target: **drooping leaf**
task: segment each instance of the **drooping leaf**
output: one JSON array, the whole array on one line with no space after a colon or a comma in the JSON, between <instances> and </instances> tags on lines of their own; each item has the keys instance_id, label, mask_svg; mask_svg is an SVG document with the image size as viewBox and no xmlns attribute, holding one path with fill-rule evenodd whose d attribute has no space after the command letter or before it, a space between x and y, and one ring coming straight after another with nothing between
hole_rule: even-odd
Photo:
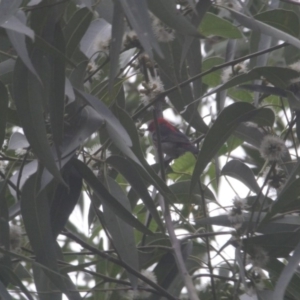
<instances>
[{"instance_id":1,"label":"drooping leaf","mask_svg":"<svg viewBox=\"0 0 300 300\"><path fill-rule=\"evenodd\" d=\"M57 151L59 147L62 143L64 127L64 120L65 88L65 60L62 59L56 56L52 56L50 55L48 59L51 67L50 72L50 82L49 105L51 128L53 138ZM57 23L53 29L53 36L52 45L60 52L64 54L65 52L65 43L61 28Z\"/></svg>"},{"instance_id":2,"label":"drooping leaf","mask_svg":"<svg viewBox=\"0 0 300 300\"><path fill-rule=\"evenodd\" d=\"M276 294L276 299L280 300L282 299L283 300L284 298L285 291L296 270L298 265L300 261L300 243L298 243L292 255L289 259L288 263L283 270L280 275L277 282L274 291L275 296Z\"/></svg>"},{"instance_id":3,"label":"drooping leaf","mask_svg":"<svg viewBox=\"0 0 300 300\"><path fill-rule=\"evenodd\" d=\"M101 200L119 217L125 222L130 225L134 227L144 233L149 234L153 233L148 229L141 223L121 204L116 200L96 177L90 169L83 163L78 160L73 160L73 164L76 169L82 177L94 191L96 195L98 195Z\"/></svg>"},{"instance_id":4,"label":"drooping leaf","mask_svg":"<svg viewBox=\"0 0 300 300\"><path fill-rule=\"evenodd\" d=\"M61 300L62 298L62 293L60 292L52 293L53 289L55 289L54 285L51 281L45 274L42 268L38 265L33 265L32 267L34 280L37 291L39 294L39 299L42 300Z\"/></svg>"},{"instance_id":5,"label":"drooping leaf","mask_svg":"<svg viewBox=\"0 0 300 300\"><path fill-rule=\"evenodd\" d=\"M13 81L14 85L14 98L18 114L19 117L23 126L24 132L33 150L43 164L57 180L63 182L62 178L57 167L47 139L47 133L43 116L43 105L42 107L43 96L41 92L40 82L32 75L28 71L25 65L18 58L15 68Z\"/></svg>"},{"instance_id":6,"label":"drooping leaf","mask_svg":"<svg viewBox=\"0 0 300 300\"><path fill-rule=\"evenodd\" d=\"M121 157L115 156L111 156L107 159L107 163L110 164L122 174L132 186L140 196L142 200L148 209L154 219L160 228L163 233L164 231L164 227L161 220L156 208L153 200L149 194L147 188L144 183L139 174L135 168L130 162L126 160Z\"/></svg>"},{"instance_id":7,"label":"drooping leaf","mask_svg":"<svg viewBox=\"0 0 300 300\"><path fill-rule=\"evenodd\" d=\"M153 1L149 0L151 1L147 1L149 8L153 14L159 18L162 22L175 30L180 33L186 35L197 36L199 35L196 28L180 13L177 10L175 1L171 0L159 1Z\"/></svg>"},{"instance_id":8,"label":"drooping leaf","mask_svg":"<svg viewBox=\"0 0 300 300\"><path fill-rule=\"evenodd\" d=\"M138 271L139 267L138 254L135 241L133 229L132 227L121 219L116 216L104 203L103 206L103 215L107 228L111 235L113 242L115 248L122 260L132 267ZM129 201L121 188L112 178L108 177L107 180L107 185L112 195L129 211L131 210ZM137 285L137 277L128 272L128 276L134 289Z\"/></svg>"},{"instance_id":9,"label":"drooping leaf","mask_svg":"<svg viewBox=\"0 0 300 300\"><path fill-rule=\"evenodd\" d=\"M115 76L117 75L119 64L119 57L122 44L124 29L124 13L122 9L121 4L117 1L114 5L114 10L112 28L111 37L110 60L109 86L109 90L111 94L112 90L113 84L115 80Z\"/></svg>"},{"instance_id":10,"label":"drooping leaf","mask_svg":"<svg viewBox=\"0 0 300 300\"><path fill-rule=\"evenodd\" d=\"M82 183L82 178L77 171L71 164L67 164L64 168L63 177L68 187L58 183L50 205L50 218L51 226L54 238L56 238L67 222L76 204L81 193Z\"/></svg>"},{"instance_id":11,"label":"drooping leaf","mask_svg":"<svg viewBox=\"0 0 300 300\"><path fill-rule=\"evenodd\" d=\"M11 43L21 59L28 69L38 78L39 76L36 71L30 58L26 45L25 36L26 32L23 32L19 30L13 30L10 25L6 27L6 31ZM25 26L26 22L26 18L24 13L19 11L18 18L14 16L13 20L11 19L10 18L10 22L14 22L26 28L31 31L30 32L30 36L32 39L34 38L32 30Z\"/></svg>"},{"instance_id":12,"label":"drooping leaf","mask_svg":"<svg viewBox=\"0 0 300 300\"><path fill-rule=\"evenodd\" d=\"M65 41L66 45L66 53L67 57L71 58L76 48L79 44L81 39L84 35L90 24L91 23L93 14L92 13L89 9L84 7L76 12L72 17L66 26L64 30Z\"/></svg>"},{"instance_id":13,"label":"drooping leaf","mask_svg":"<svg viewBox=\"0 0 300 300\"><path fill-rule=\"evenodd\" d=\"M9 222L9 218L7 201L5 195L7 184L6 186L6 181L2 180L4 181L0 181L0 224L1 228L0 233L0 243L4 249L8 250L10 247L10 241L9 234L10 236ZM5 272L2 272L1 268L10 269L11 267L11 260L10 256L5 254L1 254L0 257L0 283L2 283L6 286L9 284L10 280L6 275Z\"/></svg>"},{"instance_id":14,"label":"drooping leaf","mask_svg":"<svg viewBox=\"0 0 300 300\"><path fill-rule=\"evenodd\" d=\"M200 176L206 167L209 162L214 158L218 151L228 138L234 131L240 123L248 121L256 115L259 111L259 109L255 109L251 104L239 102L230 105L223 110L207 133L202 146L199 152L195 168L193 173L191 183L190 192L191 194L196 185L198 181Z\"/></svg>"},{"instance_id":15,"label":"drooping leaf","mask_svg":"<svg viewBox=\"0 0 300 300\"><path fill-rule=\"evenodd\" d=\"M284 263L277 259L271 259L269 263L268 264L268 271L274 285L275 286L280 275L284 269L286 265ZM300 277L298 272L296 272L292 278L286 290L286 296L296 299L300 297L300 293L298 287L300 283ZM273 300L274 298L269 299Z\"/></svg>"},{"instance_id":16,"label":"drooping leaf","mask_svg":"<svg viewBox=\"0 0 300 300\"><path fill-rule=\"evenodd\" d=\"M10 32L13 32L18 33L21 35L25 35L29 37L33 40L34 40L34 31L30 28L26 26L26 17L23 11L18 11L16 15L11 17L3 24L0 26L6 29Z\"/></svg>"},{"instance_id":17,"label":"drooping leaf","mask_svg":"<svg viewBox=\"0 0 300 300\"><path fill-rule=\"evenodd\" d=\"M10 294L9 294L7 290L1 281L0 282L0 295L2 299L3 297L3 300L13 300L13 299Z\"/></svg>"},{"instance_id":18,"label":"drooping leaf","mask_svg":"<svg viewBox=\"0 0 300 300\"><path fill-rule=\"evenodd\" d=\"M239 160L231 160L224 166L221 172L222 175L225 175L230 176L240 181L245 184L248 188L257 194L261 193L260 192L260 188L256 180L252 171L247 165L243 163Z\"/></svg>"},{"instance_id":19,"label":"drooping leaf","mask_svg":"<svg viewBox=\"0 0 300 300\"><path fill-rule=\"evenodd\" d=\"M299 178L294 181L286 188L283 189L279 194L270 211L266 217L267 218L263 221L266 221L273 216L278 213L282 213L289 210L289 207L293 207L293 203L298 202L299 195L300 191L300 178Z\"/></svg>"},{"instance_id":20,"label":"drooping leaf","mask_svg":"<svg viewBox=\"0 0 300 300\"><path fill-rule=\"evenodd\" d=\"M5 86L0 80L0 147L1 149L5 138L6 126L7 113L8 105L8 94Z\"/></svg>"},{"instance_id":21,"label":"drooping leaf","mask_svg":"<svg viewBox=\"0 0 300 300\"><path fill-rule=\"evenodd\" d=\"M45 190L38 194L38 175L36 174L29 178L22 189L21 210L26 231L31 245L36 256L36 260L53 272L47 272L47 274L56 287L68 295L67 289L64 283L65 278L59 274L55 246L55 241L52 234L50 219L50 209L49 204Z\"/></svg>"},{"instance_id":22,"label":"drooping leaf","mask_svg":"<svg viewBox=\"0 0 300 300\"><path fill-rule=\"evenodd\" d=\"M0 26L4 23L11 17L16 13L19 7L22 2L22 0L4 0L0 2Z\"/></svg>"}]
</instances>

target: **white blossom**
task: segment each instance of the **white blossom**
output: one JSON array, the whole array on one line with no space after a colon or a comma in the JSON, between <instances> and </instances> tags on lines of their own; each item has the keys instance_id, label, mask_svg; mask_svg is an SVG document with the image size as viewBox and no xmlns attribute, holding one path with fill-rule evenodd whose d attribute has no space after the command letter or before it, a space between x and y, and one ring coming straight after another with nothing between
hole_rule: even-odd
<instances>
[{"instance_id":1,"label":"white blossom","mask_svg":"<svg viewBox=\"0 0 300 300\"><path fill-rule=\"evenodd\" d=\"M173 41L175 38L175 34L174 30L170 28L166 25L159 19L153 15L152 16L152 26L154 34L159 42L165 42L165 43Z\"/></svg>"},{"instance_id":2,"label":"white blossom","mask_svg":"<svg viewBox=\"0 0 300 300\"><path fill-rule=\"evenodd\" d=\"M300 73L300 60L296 62L294 62L294 63L289 65L288 68L289 68L296 71Z\"/></svg>"},{"instance_id":3,"label":"white blossom","mask_svg":"<svg viewBox=\"0 0 300 300\"><path fill-rule=\"evenodd\" d=\"M9 236L10 246L10 250L13 251L18 251L20 247L22 240L22 231L20 227L15 225L10 225Z\"/></svg>"},{"instance_id":4,"label":"white blossom","mask_svg":"<svg viewBox=\"0 0 300 300\"><path fill-rule=\"evenodd\" d=\"M124 49L138 47L140 45L138 37L135 31L131 30L132 31L129 31L124 34L122 44Z\"/></svg>"},{"instance_id":5,"label":"white blossom","mask_svg":"<svg viewBox=\"0 0 300 300\"><path fill-rule=\"evenodd\" d=\"M109 38L103 39L100 38L96 40L95 45L95 50L98 51L100 56L108 56L109 54L111 42L111 37L107 37Z\"/></svg>"},{"instance_id":6,"label":"white blossom","mask_svg":"<svg viewBox=\"0 0 300 300\"><path fill-rule=\"evenodd\" d=\"M226 82L235 76L238 75L242 74L247 72L248 69L246 64L242 63L238 64L237 64L232 67L228 67L224 69L223 70L221 76L222 81L223 83Z\"/></svg>"},{"instance_id":7,"label":"white blossom","mask_svg":"<svg viewBox=\"0 0 300 300\"><path fill-rule=\"evenodd\" d=\"M219 10L218 16L222 18L230 18L231 16L231 14L229 10L223 8L223 7L227 7L233 10L237 11L241 11L242 9L242 7L239 1L240 0L216 0L216 4L219 5L220 5Z\"/></svg>"},{"instance_id":8,"label":"white blossom","mask_svg":"<svg viewBox=\"0 0 300 300\"><path fill-rule=\"evenodd\" d=\"M272 161L278 161L284 154L287 150L285 143L282 139L276 136L268 135L266 135L263 139L261 143L260 148L259 150L262 157L267 160Z\"/></svg>"},{"instance_id":9,"label":"white blossom","mask_svg":"<svg viewBox=\"0 0 300 300\"><path fill-rule=\"evenodd\" d=\"M27 150L23 148L19 148L15 150L15 154L19 156L26 155L24 154L28 151Z\"/></svg>"},{"instance_id":10,"label":"white blossom","mask_svg":"<svg viewBox=\"0 0 300 300\"><path fill-rule=\"evenodd\" d=\"M228 215L228 218L230 222L231 222L233 227L237 229L241 227L244 221L244 219L243 208L244 210L246 206L246 202L245 199L241 199L238 197L237 197L233 199L233 206L231 210Z\"/></svg>"},{"instance_id":11,"label":"white blossom","mask_svg":"<svg viewBox=\"0 0 300 300\"><path fill-rule=\"evenodd\" d=\"M255 246L257 247L254 247L251 254L249 258L249 262L255 267L263 267L268 263L269 259L268 253L261 247L259 246Z\"/></svg>"},{"instance_id":12,"label":"white blossom","mask_svg":"<svg viewBox=\"0 0 300 300\"><path fill-rule=\"evenodd\" d=\"M149 82L143 82L142 85L145 88L139 91L142 95L142 101L146 104L152 99L156 97L156 96L164 91L164 87L162 82L159 77L155 77L157 78L150 78Z\"/></svg>"}]
</instances>

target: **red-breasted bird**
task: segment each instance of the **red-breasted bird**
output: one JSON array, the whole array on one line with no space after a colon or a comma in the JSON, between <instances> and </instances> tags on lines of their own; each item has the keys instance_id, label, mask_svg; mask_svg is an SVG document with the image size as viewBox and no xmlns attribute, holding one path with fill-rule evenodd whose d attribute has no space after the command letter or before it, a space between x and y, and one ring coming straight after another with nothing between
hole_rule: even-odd
<instances>
[{"instance_id":1,"label":"red-breasted bird","mask_svg":"<svg viewBox=\"0 0 300 300\"><path fill-rule=\"evenodd\" d=\"M186 135L182 133L182 132L167 121L162 118L158 118L157 120L159 128L160 133L160 137L162 152L172 158L176 158L182 155L186 152L190 152L196 155L198 154L198 150L191 142ZM157 147L157 135L154 121L151 121L148 125L148 130L150 131L154 145Z\"/></svg>"}]
</instances>

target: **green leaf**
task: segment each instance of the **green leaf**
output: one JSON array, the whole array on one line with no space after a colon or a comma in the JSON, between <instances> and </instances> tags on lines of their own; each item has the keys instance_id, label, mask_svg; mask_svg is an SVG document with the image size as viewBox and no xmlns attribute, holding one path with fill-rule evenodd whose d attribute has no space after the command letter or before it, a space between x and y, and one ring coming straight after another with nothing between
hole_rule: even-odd
<instances>
[{"instance_id":1,"label":"green leaf","mask_svg":"<svg viewBox=\"0 0 300 300\"><path fill-rule=\"evenodd\" d=\"M33 273L34 281L37 291L39 294L39 299L42 300L61 300L62 298L62 293L60 292L52 293L52 292L55 288L54 284L51 281L45 274L45 273L42 268L38 265L33 265L32 268Z\"/></svg>"},{"instance_id":2,"label":"green leaf","mask_svg":"<svg viewBox=\"0 0 300 300\"><path fill-rule=\"evenodd\" d=\"M51 128L53 139L58 153L58 147L62 144L64 128L64 115L65 93L65 60L56 56L49 56L50 70L49 105ZM65 43L62 31L59 22L53 29L53 46L61 53L65 54Z\"/></svg>"},{"instance_id":3,"label":"green leaf","mask_svg":"<svg viewBox=\"0 0 300 300\"><path fill-rule=\"evenodd\" d=\"M121 219L104 204L103 205L103 214L106 226L112 238L113 244L118 254L123 261L138 271L139 269L138 252L136 247L134 233L133 228ZM121 187L111 178L107 176L107 185L111 193L117 200L122 205L129 211L131 211L130 204L128 199L124 193ZM134 289L137 285L137 277L128 272L128 276Z\"/></svg>"},{"instance_id":4,"label":"green leaf","mask_svg":"<svg viewBox=\"0 0 300 300\"><path fill-rule=\"evenodd\" d=\"M299 18L295 12L289 10L279 9L276 9L272 10L266 11L256 15L255 16L254 18L259 21L263 22L271 26L289 34L297 38L298 38L300 29L299 31L300 26L299 22Z\"/></svg>"},{"instance_id":5,"label":"green leaf","mask_svg":"<svg viewBox=\"0 0 300 300\"><path fill-rule=\"evenodd\" d=\"M33 74L38 78L40 77L38 75L29 56L28 51L26 45L25 34L24 32L20 32L13 30L9 27L6 30L8 37L14 48L23 62L32 73ZM21 19L20 20L15 17L14 18L15 21L19 23L19 26L23 26L32 32L31 37L33 40L34 36L34 32L29 28L25 26L26 18L24 11L17 16Z\"/></svg>"},{"instance_id":6,"label":"green leaf","mask_svg":"<svg viewBox=\"0 0 300 300\"><path fill-rule=\"evenodd\" d=\"M263 223L270 219L270 218L278 213L282 213L289 210L289 207L293 205L295 201L297 204L299 200L300 190L300 178L298 178L290 184L289 185L288 187L283 189L279 194L271 209L271 210L267 215L265 220L263 220Z\"/></svg>"},{"instance_id":7,"label":"green leaf","mask_svg":"<svg viewBox=\"0 0 300 300\"><path fill-rule=\"evenodd\" d=\"M181 176L186 176L190 177L190 175L192 175L195 165L196 159L195 161L195 157L192 153L188 152L176 159L172 165L172 169L174 173L172 173L167 177L169 177L174 180Z\"/></svg>"},{"instance_id":8,"label":"green leaf","mask_svg":"<svg viewBox=\"0 0 300 300\"><path fill-rule=\"evenodd\" d=\"M5 138L6 126L7 113L8 105L8 94L5 86L0 80L0 147L1 149Z\"/></svg>"},{"instance_id":9,"label":"green leaf","mask_svg":"<svg viewBox=\"0 0 300 300\"><path fill-rule=\"evenodd\" d=\"M160 228L163 233L164 231L164 226L161 220L156 208L153 200L149 194L148 190L135 167L132 163L118 156L111 156L107 159L107 163L110 164L123 175L136 192L138 193L154 219Z\"/></svg>"},{"instance_id":10,"label":"green leaf","mask_svg":"<svg viewBox=\"0 0 300 300\"><path fill-rule=\"evenodd\" d=\"M267 266L267 269L270 275L270 278L272 278L272 282L274 286L275 286L280 275L284 269L286 265L284 263L277 259L271 259ZM300 297L299 285L300 283L300 277L298 272L296 272L292 278L287 288L286 292L286 296L290 298L297 299Z\"/></svg>"},{"instance_id":11,"label":"green leaf","mask_svg":"<svg viewBox=\"0 0 300 300\"><path fill-rule=\"evenodd\" d=\"M9 250L10 246L10 236L9 220L8 207L6 201L5 192L6 194L6 181L0 181L0 229L1 227L0 234L0 245L2 245L3 249ZM9 255L5 254L4 255L0 255L0 266L11 269L11 259ZM6 275L1 273L1 267L0 270L0 282L6 285L6 286L9 284L10 280Z\"/></svg>"},{"instance_id":12,"label":"green leaf","mask_svg":"<svg viewBox=\"0 0 300 300\"><path fill-rule=\"evenodd\" d=\"M190 199L189 192L190 184L190 180L182 180L184 181L179 181L169 186L169 189L175 194L177 199L174 200L175 203L180 203L184 204L191 203L197 204L199 205L201 199L198 197L201 197L201 192L198 186L196 186ZM216 202L216 199L213 193L207 186L203 186L203 191L205 199L211 201Z\"/></svg>"},{"instance_id":13,"label":"green leaf","mask_svg":"<svg viewBox=\"0 0 300 300\"><path fill-rule=\"evenodd\" d=\"M17 11L22 2L22 0L4 0L0 2L0 25L1 25L7 21L10 17L14 15Z\"/></svg>"},{"instance_id":14,"label":"green leaf","mask_svg":"<svg viewBox=\"0 0 300 300\"><path fill-rule=\"evenodd\" d=\"M221 82L221 78L222 70L220 69L205 75L202 79L203 83L207 84L209 86L216 86L220 84ZM204 60L202 66L202 72L204 72L208 70L217 65L223 64L224 63L224 59L220 57L211 57Z\"/></svg>"},{"instance_id":15,"label":"green leaf","mask_svg":"<svg viewBox=\"0 0 300 300\"><path fill-rule=\"evenodd\" d=\"M92 20L93 15L91 11L87 8L83 8L79 10L72 16L72 17L66 26L64 30L64 34L66 43L66 53L67 57L71 58L76 49L79 44L81 39L85 33L89 26Z\"/></svg>"},{"instance_id":16,"label":"green leaf","mask_svg":"<svg viewBox=\"0 0 300 300\"><path fill-rule=\"evenodd\" d=\"M82 183L82 179L75 168L71 164L67 164L64 168L63 173L63 178L68 185L68 187L61 184L58 184L54 193L53 198L51 202L50 209L50 216L51 226L54 238L56 238L67 222L73 210L76 205L81 193Z\"/></svg>"},{"instance_id":17,"label":"green leaf","mask_svg":"<svg viewBox=\"0 0 300 300\"><path fill-rule=\"evenodd\" d=\"M218 17L214 14L207 12L209 13L206 13L198 29L201 34L205 36L212 36L210 35L224 37L224 38L237 39L242 38L242 35L239 29L231 23L223 18Z\"/></svg>"},{"instance_id":18,"label":"green leaf","mask_svg":"<svg viewBox=\"0 0 300 300\"><path fill-rule=\"evenodd\" d=\"M109 84L109 90L110 94L111 94L114 81L118 71L119 65L119 57L122 45L124 29L124 13L122 9L121 5L118 1L114 5L113 21L112 26L111 40L110 55L110 61Z\"/></svg>"},{"instance_id":19,"label":"green leaf","mask_svg":"<svg viewBox=\"0 0 300 300\"><path fill-rule=\"evenodd\" d=\"M0 295L2 299L3 297L3 300L13 300L13 299L10 295L5 287L1 281L0 282Z\"/></svg>"},{"instance_id":20,"label":"green leaf","mask_svg":"<svg viewBox=\"0 0 300 300\"><path fill-rule=\"evenodd\" d=\"M17 287L26 295L27 299L31 300L35 300L34 299L29 291L24 285L22 281L15 273L13 269L2 265L0 265L0 273L5 276L5 278L9 280L11 284Z\"/></svg>"},{"instance_id":21,"label":"green leaf","mask_svg":"<svg viewBox=\"0 0 300 300\"><path fill-rule=\"evenodd\" d=\"M190 191L191 194L196 185L199 179L199 177L203 172L207 165L215 156L218 152L222 145L226 142L228 138L234 131L240 123L248 121L256 115L261 109L255 109L255 107L247 103L237 102L225 108L220 114L212 126L207 133L202 146L199 153L193 175L192 175Z\"/></svg>"},{"instance_id":22,"label":"green leaf","mask_svg":"<svg viewBox=\"0 0 300 300\"><path fill-rule=\"evenodd\" d=\"M247 251L253 247L257 247L258 246L262 248L267 252L269 257L283 258L288 258L291 252L295 250L296 247L299 242L300 235L299 230L288 232L277 232L269 234L265 234L251 237L243 240L243 243Z\"/></svg>"},{"instance_id":23,"label":"green leaf","mask_svg":"<svg viewBox=\"0 0 300 300\"><path fill-rule=\"evenodd\" d=\"M240 139L256 147L257 148L259 148L264 135L260 130L259 128L247 125L248 124L240 124L236 129L233 134Z\"/></svg>"},{"instance_id":24,"label":"green leaf","mask_svg":"<svg viewBox=\"0 0 300 300\"><path fill-rule=\"evenodd\" d=\"M39 187L37 186L38 174L35 174L30 177L23 186L21 204L21 211L27 235L34 252L37 261L45 266L53 272L47 272L47 274L55 286L68 295L68 291L64 283L65 278L59 274L58 270L56 252L56 247L51 228L50 219L50 208L46 193L47 193L46 189L39 193L38 192Z\"/></svg>"},{"instance_id":25,"label":"green leaf","mask_svg":"<svg viewBox=\"0 0 300 300\"><path fill-rule=\"evenodd\" d=\"M63 180L58 169L48 142L44 118L44 113L42 101L43 101L43 95L42 88L39 81L31 74L19 58L16 63L13 80L13 93L18 115L23 127L24 132L33 150L42 163L57 180L63 183Z\"/></svg>"},{"instance_id":26,"label":"green leaf","mask_svg":"<svg viewBox=\"0 0 300 300\"><path fill-rule=\"evenodd\" d=\"M119 217L125 222L130 225L134 227L140 231L146 234L152 234L152 232L148 229L141 223L121 204L116 200L96 177L90 169L82 162L74 159L73 164L82 177L93 190L95 193L103 202L108 207Z\"/></svg>"},{"instance_id":27,"label":"green leaf","mask_svg":"<svg viewBox=\"0 0 300 300\"><path fill-rule=\"evenodd\" d=\"M287 287L291 280L294 274L297 270L298 265L300 261L300 241L297 246L295 248L293 253L289 259L288 263L287 264L281 273L278 279L274 290L274 294L275 294L277 299L284 299L284 295Z\"/></svg>"},{"instance_id":28,"label":"green leaf","mask_svg":"<svg viewBox=\"0 0 300 300\"><path fill-rule=\"evenodd\" d=\"M177 11L175 1L171 0L157 1L148 0L148 6L152 13L157 17L165 24L174 29L178 32L184 35L199 36L197 30L182 14Z\"/></svg>"},{"instance_id":29,"label":"green leaf","mask_svg":"<svg viewBox=\"0 0 300 300\"><path fill-rule=\"evenodd\" d=\"M260 188L257 182L251 169L245 164L238 160L231 160L224 166L221 172L222 175L225 175L230 176L240 181L245 184L248 188L257 194L261 193L260 192Z\"/></svg>"}]
</instances>

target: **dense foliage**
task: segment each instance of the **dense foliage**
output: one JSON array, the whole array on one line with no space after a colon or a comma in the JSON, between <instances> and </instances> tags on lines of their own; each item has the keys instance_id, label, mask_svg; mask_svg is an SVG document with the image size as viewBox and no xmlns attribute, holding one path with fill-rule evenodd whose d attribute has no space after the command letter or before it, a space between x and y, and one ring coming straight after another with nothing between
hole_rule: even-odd
<instances>
[{"instance_id":1,"label":"dense foliage","mask_svg":"<svg viewBox=\"0 0 300 300\"><path fill-rule=\"evenodd\" d=\"M298 155L300 132L300 61L300 5L295 1L226 0L222 1L200 0L0 0L0 299L6 299L175 299L300 299L300 275L298 266L300 259L299 228L300 165ZM161 132L156 137L157 148L150 137L147 125L152 119L157 130L161 116L171 121L200 149L198 156L188 152L177 158L163 158Z\"/></svg>"}]
</instances>

